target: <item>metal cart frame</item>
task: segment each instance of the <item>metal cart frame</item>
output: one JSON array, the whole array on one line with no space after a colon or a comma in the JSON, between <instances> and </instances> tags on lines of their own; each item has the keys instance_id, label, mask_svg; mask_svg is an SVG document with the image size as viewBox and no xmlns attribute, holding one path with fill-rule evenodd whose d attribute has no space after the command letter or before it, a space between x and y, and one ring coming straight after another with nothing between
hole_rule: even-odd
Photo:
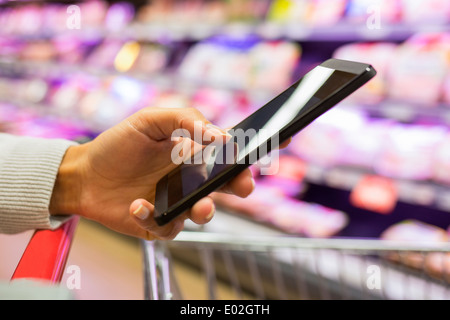
<instances>
[{"instance_id":1,"label":"metal cart frame","mask_svg":"<svg viewBox=\"0 0 450 320\"><path fill-rule=\"evenodd\" d=\"M142 241L144 272L144 291L146 299L157 300L184 299L184 290L177 279L173 266L176 261L182 261L198 268L204 277L204 284L209 299L221 299L217 292L217 284L224 281L235 293L236 299L431 299L450 300L450 243L423 243L417 244L365 239L315 239L281 235L252 236L200 231L183 231L173 241ZM55 284L60 282L68 256L74 232L79 218L72 218L56 230L37 230L31 239L11 279L43 279ZM429 257L442 258L440 272L430 272L426 264Z\"/></svg>"},{"instance_id":2,"label":"metal cart frame","mask_svg":"<svg viewBox=\"0 0 450 320\"><path fill-rule=\"evenodd\" d=\"M216 291L217 281L225 281L232 287L238 300L249 296L256 299L426 299L450 299L450 244L422 243L418 244L366 239L315 239L286 236L240 236L207 232L182 231L174 241L143 241L145 285L145 298L154 300L183 299L183 291L176 278L171 264L177 259L181 259L197 267L204 275L205 284L209 299L220 299ZM428 259L432 254L442 258L441 273L431 272L427 267Z\"/></svg>"}]
</instances>

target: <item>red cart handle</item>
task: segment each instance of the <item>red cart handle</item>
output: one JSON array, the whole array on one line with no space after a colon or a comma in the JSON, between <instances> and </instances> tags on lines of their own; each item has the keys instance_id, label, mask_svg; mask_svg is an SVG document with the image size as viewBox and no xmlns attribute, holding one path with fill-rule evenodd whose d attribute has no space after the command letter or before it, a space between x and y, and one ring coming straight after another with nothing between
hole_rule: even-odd
<instances>
[{"instance_id":1,"label":"red cart handle","mask_svg":"<svg viewBox=\"0 0 450 320\"><path fill-rule=\"evenodd\" d=\"M48 280L53 283L59 283L63 275L73 237L79 218L73 217L55 230L38 230L34 233L23 254L18 264L11 280L23 278L39 279Z\"/></svg>"}]
</instances>

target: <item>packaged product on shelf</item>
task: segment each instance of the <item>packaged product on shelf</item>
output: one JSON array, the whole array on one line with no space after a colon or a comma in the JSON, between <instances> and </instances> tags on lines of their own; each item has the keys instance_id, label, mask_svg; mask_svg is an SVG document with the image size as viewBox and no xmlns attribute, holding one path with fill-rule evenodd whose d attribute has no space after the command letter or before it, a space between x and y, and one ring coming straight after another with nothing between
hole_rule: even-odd
<instances>
[{"instance_id":1,"label":"packaged product on shelf","mask_svg":"<svg viewBox=\"0 0 450 320\"><path fill-rule=\"evenodd\" d=\"M289 42L282 41L272 42L265 41L257 44L250 50L250 62L251 66L250 73L250 79L249 88L264 89L275 91L280 91L289 85L292 80L292 72L300 61L301 55L301 49L299 45Z\"/></svg>"},{"instance_id":2,"label":"packaged product on shelf","mask_svg":"<svg viewBox=\"0 0 450 320\"><path fill-rule=\"evenodd\" d=\"M33 103L41 103L45 98L47 94L49 88L47 82L42 79L26 79L21 86L20 94L23 99L28 102Z\"/></svg>"},{"instance_id":3,"label":"packaged product on shelf","mask_svg":"<svg viewBox=\"0 0 450 320\"><path fill-rule=\"evenodd\" d=\"M164 108L177 108L192 107L192 101L190 97L183 93L179 92L175 90L164 90L159 92L156 96L152 105Z\"/></svg>"},{"instance_id":4,"label":"packaged product on shelf","mask_svg":"<svg viewBox=\"0 0 450 320\"><path fill-rule=\"evenodd\" d=\"M69 15L67 11L68 7L67 5L60 3L50 3L48 2L40 7L38 14L41 15L43 22L41 29L35 28L34 32L38 34L40 33L52 35L66 33L67 29L67 23Z\"/></svg>"},{"instance_id":5,"label":"packaged product on shelf","mask_svg":"<svg viewBox=\"0 0 450 320\"><path fill-rule=\"evenodd\" d=\"M446 185L450 185L450 134L447 134L439 143L435 149L434 157L433 174L433 178L436 182L441 183Z\"/></svg>"},{"instance_id":6,"label":"packaged product on shelf","mask_svg":"<svg viewBox=\"0 0 450 320\"><path fill-rule=\"evenodd\" d=\"M288 147L291 152L306 161L311 162L320 166L329 167L338 163L343 145L343 128L347 126L347 122L352 123L346 118L355 119L353 111L348 111L341 109L332 109L323 115L296 135ZM356 123L361 119L356 115Z\"/></svg>"},{"instance_id":7,"label":"packaged product on shelf","mask_svg":"<svg viewBox=\"0 0 450 320\"><path fill-rule=\"evenodd\" d=\"M448 59L449 35L438 33L420 33L415 35L399 46L395 53L392 57L388 74L388 94L390 98L402 101L406 101L426 107L436 106L439 102L442 94L442 88L450 63Z\"/></svg>"},{"instance_id":8,"label":"packaged product on shelf","mask_svg":"<svg viewBox=\"0 0 450 320\"><path fill-rule=\"evenodd\" d=\"M448 73L444 82L443 93L443 102L448 106L450 106L450 71L448 71Z\"/></svg>"},{"instance_id":9,"label":"packaged product on shelf","mask_svg":"<svg viewBox=\"0 0 450 320\"><path fill-rule=\"evenodd\" d=\"M260 91L256 92L255 91L239 90L232 90L230 92L232 96L232 100L231 104L227 106L226 112L222 113L220 117L217 118L216 123L219 126L225 128L229 128L233 127L241 121L241 120L246 118L273 98L273 93L268 93ZM228 91L227 89L224 90Z\"/></svg>"},{"instance_id":10,"label":"packaged product on shelf","mask_svg":"<svg viewBox=\"0 0 450 320\"><path fill-rule=\"evenodd\" d=\"M339 211L327 208L319 205L307 203L302 201L290 198L287 198L265 212L271 213L265 216L263 221L288 233L314 238L327 238L336 235L346 225L347 221L346 215Z\"/></svg>"},{"instance_id":11,"label":"packaged product on shelf","mask_svg":"<svg viewBox=\"0 0 450 320\"><path fill-rule=\"evenodd\" d=\"M116 124L141 108L148 106L153 99L156 99L157 94L153 86L145 85L139 81L133 78L121 76L117 76L109 78L104 78L102 83L99 83L95 89L90 91L83 96L79 104L80 113L83 118L88 123L91 130L98 133Z\"/></svg>"},{"instance_id":12,"label":"packaged product on shelf","mask_svg":"<svg viewBox=\"0 0 450 320\"><path fill-rule=\"evenodd\" d=\"M85 121L87 127L95 133L99 133L107 129L116 124L134 112L140 107L143 107L144 100L148 97L146 86L134 79L125 77L114 76L112 77L106 77L96 83L92 81L90 88L84 92L76 106L77 107L76 114Z\"/></svg>"},{"instance_id":13,"label":"packaged product on shelf","mask_svg":"<svg viewBox=\"0 0 450 320\"><path fill-rule=\"evenodd\" d=\"M446 252L447 253L441 252L432 252L427 255L426 260L426 270L432 275L439 278L449 279L450 273L450 253Z\"/></svg>"},{"instance_id":14,"label":"packaged product on shelf","mask_svg":"<svg viewBox=\"0 0 450 320\"><path fill-rule=\"evenodd\" d=\"M18 7L11 10L2 10L2 17L1 21L2 29L0 32L10 34L15 34L30 35L35 34L37 30L41 30L44 22L43 17L40 13L40 6L33 4L29 4L22 6Z\"/></svg>"},{"instance_id":15,"label":"packaged product on shelf","mask_svg":"<svg viewBox=\"0 0 450 320\"><path fill-rule=\"evenodd\" d=\"M339 233L348 223L348 218L346 214L341 211L325 207L321 205L309 203L292 198L285 198L269 210L265 209L264 221L288 233L314 238L326 238L331 237ZM268 196L266 192L266 197Z\"/></svg>"},{"instance_id":16,"label":"packaged product on shelf","mask_svg":"<svg viewBox=\"0 0 450 320\"><path fill-rule=\"evenodd\" d=\"M350 194L350 203L355 207L382 214L391 214L397 205L399 194L397 185L389 178L368 174L362 176L353 188Z\"/></svg>"},{"instance_id":17,"label":"packaged product on shelf","mask_svg":"<svg viewBox=\"0 0 450 320\"><path fill-rule=\"evenodd\" d=\"M139 54L141 50L141 46L139 42L135 41L128 41L121 47L114 59L114 67L116 71L122 72L126 72L130 71L138 58Z\"/></svg>"},{"instance_id":18,"label":"packaged product on shelf","mask_svg":"<svg viewBox=\"0 0 450 320\"><path fill-rule=\"evenodd\" d=\"M234 23L232 22L249 23L253 24L262 20L265 16L272 0L244 0L242 1L228 1L226 7L228 18L228 22Z\"/></svg>"},{"instance_id":19,"label":"packaged product on shelf","mask_svg":"<svg viewBox=\"0 0 450 320\"><path fill-rule=\"evenodd\" d=\"M346 44L337 49L333 54L334 58L340 59L357 61L369 63L377 70L377 76L349 97L347 101L350 102L368 104L376 104L386 97L388 85L387 80L387 73L390 67L390 61L395 53L397 46L395 43L382 42L376 43L366 43Z\"/></svg>"},{"instance_id":20,"label":"packaged product on shelf","mask_svg":"<svg viewBox=\"0 0 450 320\"><path fill-rule=\"evenodd\" d=\"M251 72L251 60L249 56L249 53L255 44L255 39L244 39L244 41L237 39L224 38L214 41L214 46L221 51L221 59L217 59L214 57L209 57L213 59L212 63L208 66L207 75L207 80L214 84L237 89L247 88L249 83L249 76Z\"/></svg>"},{"instance_id":21,"label":"packaged product on shelf","mask_svg":"<svg viewBox=\"0 0 450 320\"><path fill-rule=\"evenodd\" d=\"M120 31L120 30L128 25L133 19L135 14L135 10L133 4L126 2L119 2L117 3L113 3L107 10L105 19L104 24L107 29L112 32Z\"/></svg>"},{"instance_id":22,"label":"packaged product on shelf","mask_svg":"<svg viewBox=\"0 0 450 320\"><path fill-rule=\"evenodd\" d=\"M264 42L252 36L237 38L223 36L214 38L197 44L191 47L179 67L179 74L189 80L223 86L234 89L266 89L274 91L278 91L286 86L291 80L292 72L300 57L300 50L298 46L288 42ZM218 55L221 59L215 59Z\"/></svg>"},{"instance_id":23,"label":"packaged product on shelf","mask_svg":"<svg viewBox=\"0 0 450 320\"><path fill-rule=\"evenodd\" d=\"M194 94L192 98L192 102L193 106L197 109L210 121L214 123L223 115L225 111L229 113L232 105L233 107L233 97L232 92L228 90L205 87L198 89Z\"/></svg>"},{"instance_id":24,"label":"packaged product on shelf","mask_svg":"<svg viewBox=\"0 0 450 320\"><path fill-rule=\"evenodd\" d=\"M112 97L122 104L127 116L131 114L138 110L139 108L144 106L143 101L147 88L143 83L134 78L125 76L118 76L111 79L109 85L109 92Z\"/></svg>"},{"instance_id":25,"label":"packaged product on shelf","mask_svg":"<svg viewBox=\"0 0 450 320\"><path fill-rule=\"evenodd\" d=\"M16 121L17 123L19 117L18 115L20 111L18 107L14 105L13 104L0 102L0 132L14 133L14 129L16 128Z\"/></svg>"},{"instance_id":26,"label":"packaged product on shelf","mask_svg":"<svg viewBox=\"0 0 450 320\"><path fill-rule=\"evenodd\" d=\"M425 180L433 177L434 158L435 150L447 133L447 129L443 126L431 125L407 125L397 124L390 129L383 146L378 155L374 164L374 168L375 172L388 177L417 180Z\"/></svg>"},{"instance_id":27,"label":"packaged product on shelf","mask_svg":"<svg viewBox=\"0 0 450 320\"><path fill-rule=\"evenodd\" d=\"M267 183L281 191L286 197L297 197L301 191L302 185L302 181L305 175L307 168L307 164L296 156L285 153L281 153L276 157L270 158L257 162L254 166L255 170L264 183Z\"/></svg>"},{"instance_id":28,"label":"packaged product on shelf","mask_svg":"<svg viewBox=\"0 0 450 320\"><path fill-rule=\"evenodd\" d=\"M359 126L353 130L343 130L342 140L343 138L342 147L338 162L339 164L368 169L372 169L377 157L384 145L390 129L393 125L393 121L388 119L378 120L369 120L367 117L366 121L361 122L361 126Z\"/></svg>"},{"instance_id":29,"label":"packaged product on shelf","mask_svg":"<svg viewBox=\"0 0 450 320\"><path fill-rule=\"evenodd\" d=\"M20 59L25 61L48 62L57 59L57 53L54 47L51 42L44 40L36 40L34 41L30 41L25 43L22 48L20 52Z\"/></svg>"},{"instance_id":30,"label":"packaged product on shelf","mask_svg":"<svg viewBox=\"0 0 450 320\"><path fill-rule=\"evenodd\" d=\"M300 25L311 27L324 27L334 25L343 18L347 4L347 0L328 1L324 0L276 0L272 2L267 14L267 21L272 24L287 26L289 28L283 31L289 35L296 36L296 34L300 34L303 30L294 30Z\"/></svg>"},{"instance_id":31,"label":"packaged product on shelf","mask_svg":"<svg viewBox=\"0 0 450 320\"><path fill-rule=\"evenodd\" d=\"M65 34L63 35L57 35L52 38L51 42L56 52L58 63L65 64L82 64L90 46L84 43L80 37L76 35Z\"/></svg>"},{"instance_id":32,"label":"packaged product on shelf","mask_svg":"<svg viewBox=\"0 0 450 320\"><path fill-rule=\"evenodd\" d=\"M216 193L212 195L214 200L217 205L233 212L244 215L254 220L277 228L287 233L310 237L330 237L335 235L345 227L348 222L348 218L346 214L340 211L328 208L320 205L307 203L293 198L286 197L281 189L269 182L258 181L255 189L251 195L244 199L238 199L229 194Z\"/></svg>"},{"instance_id":33,"label":"packaged product on shelf","mask_svg":"<svg viewBox=\"0 0 450 320\"><path fill-rule=\"evenodd\" d=\"M211 195L217 205L235 213L243 214L257 221L267 221L267 216L271 214L271 210L276 206L283 202L284 198L281 190L268 184L263 183L258 180L254 191L245 199L236 197L230 194L224 193L214 193Z\"/></svg>"},{"instance_id":34,"label":"packaged product on shelf","mask_svg":"<svg viewBox=\"0 0 450 320\"><path fill-rule=\"evenodd\" d=\"M11 58L11 59L19 55L22 46L20 42L8 36L0 36L0 56L2 59Z\"/></svg>"},{"instance_id":35,"label":"packaged product on shelf","mask_svg":"<svg viewBox=\"0 0 450 320\"><path fill-rule=\"evenodd\" d=\"M229 2L223 1L194 1L190 0L176 1L159 0L149 2L140 8L137 15L137 19L140 23L158 25L172 27L178 24L180 29L186 29L199 24L206 28L213 26L222 26L231 19L239 18L239 16L230 16L234 14L233 8L238 6L236 15L244 15L249 12L246 5L248 1Z\"/></svg>"},{"instance_id":36,"label":"packaged product on shelf","mask_svg":"<svg viewBox=\"0 0 450 320\"><path fill-rule=\"evenodd\" d=\"M294 137L289 147L289 150L304 160L322 166L329 167L335 165L337 162L340 151L340 146L342 141L341 132L336 128L318 125L310 125Z\"/></svg>"},{"instance_id":37,"label":"packaged product on shelf","mask_svg":"<svg viewBox=\"0 0 450 320\"><path fill-rule=\"evenodd\" d=\"M102 28L107 14L108 8L108 4L106 1L94 0L92 1L82 1L76 4L79 6L82 17L80 28L87 29L93 29Z\"/></svg>"},{"instance_id":38,"label":"packaged product on shelf","mask_svg":"<svg viewBox=\"0 0 450 320\"><path fill-rule=\"evenodd\" d=\"M392 121L388 120L370 119L367 113L361 109L357 109L353 108L336 108L332 109L310 126L312 126L318 123L322 126L327 126L334 129L338 134L335 139L339 139L339 148L336 152L334 160L332 163L340 165L347 165L365 168L371 168L377 155L382 147L389 129L392 125Z\"/></svg>"},{"instance_id":39,"label":"packaged product on shelf","mask_svg":"<svg viewBox=\"0 0 450 320\"><path fill-rule=\"evenodd\" d=\"M84 95L79 104L80 116L84 121L87 127L94 132L99 133L109 128L118 122L118 115L121 111L120 104L111 97L109 96L107 91L103 89L99 89L88 92Z\"/></svg>"},{"instance_id":40,"label":"packaged product on shelf","mask_svg":"<svg viewBox=\"0 0 450 320\"><path fill-rule=\"evenodd\" d=\"M282 24L300 24L305 21L306 17L310 4L310 0L273 0L268 10L267 15L267 21L271 23Z\"/></svg>"},{"instance_id":41,"label":"packaged product on shelf","mask_svg":"<svg viewBox=\"0 0 450 320\"><path fill-rule=\"evenodd\" d=\"M317 27L328 27L332 26L336 24L343 18L346 8L347 0L336 0L332 1L324 0L309 0L309 7L305 19L306 23L312 26Z\"/></svg>"},{"instance_id":42,"label":"packaged product on shelf","mask_svg":"<svg viewBox=\"0 0 450 320\"><path fill-rule=\"evenodd\" d=\"M87 135L87 131L83 128L77 125L70 122L60 121L50 117L46 118L39 117L27 123L22 123L20 134L27 136L47 138L59 138L71 140L83 139Z\"/></svg>"},{"instance_id":43,"label":"packaged product on shelf","mask_svg":"<svg viewBox=\"0 0 450 320\"><path fill-rule=\"evenodd\" d=\"M396 241L411 241L419 243L434 242L445 242L449 241L449 237L445 230L436 226L429 224L416 220L405 220L388 227L381 235L381 239L385 240Z\"/></svg>"},{"instance_id":44,"label":"packaged product on shelf","mask_svg":"<svg viewBox=\"0 0 450 320\"><path fill-rule=\"evenodd\" d=\"M386 240L402 242L431 243L440 243L449 241L449 237L445 230L433 225L428 224L417 220L406 220L393 225L386 229L381 235L381 239ZM450 253L438 252L433 252L429 254L410 252L396 253L390 253L386 256L392 260L406 265L416 269L422 269L434 276L446 276L450 275Z\"/></svg>"},{"instance_id":45,"label":"packaged product on shelf","mask_svg":"<svg viewBox=\"0 0 450 320\"><path fill-rule=\"evenodd\" d=\"M169 58L169 53L168 49L161 45L154 43L140 43L136 58L129 70L136 73L148 76L155 73L159 73L164 71L167 66ZM132 62L131 56L129 64Z\"/></svg>"},{"instance_id":46,"label":"packaged product on shelf","mask_svg":"<svg viewBox=\"0 0 450 320\"><path fill-rule=\"evenodd\" d=\"M306 212L299 212L303 218L300 218L299 224L303 223L302 234L308 237L321 238L328 238L336 235L347 226L349 219L347 215L342 211L316 204L311 204L307 203ZM295 216L294 220L298 218Z\"/></svg>"},{"instance_id":47,"label":"packaged product on shelf","mask_svg":"<svg viewBox=\"0 0 450 320\"><path fill-rule=\"evenodd\" d=\"M75 108L77 104L81 99L83 92L83 90L80 85L80 77L74 76L69 79L60 79L56 82L51 84L46 100L47 104L56 109L69 115L70 116L72 112L76 112Z\"/></svg>"},{"instance_id":48,"label":"packaged product on shelf","mask_svg":"<svg viewBox=\"0 0 450 320\"><path fill-rule=\"evenodd\" d=\"M11 104L0 103L0 132L5 132L16 135L20 135L36 137L51 138L60 138L73 140L83 138L89 135L88 131L78 122L62 120L50 115L48 116L42 116L36 109L31 106L30 107L22 106L20 108Z\"/></svg>"},{"instance_id":49,"label":"packaged product on shelf","mask_svg":"<svg viewBox=\"0 0 450 320\"><path fill-rule=\"evenodd\" d=\"M229 44L224 41L214 40L216 41L201 42L192 46L189 50L179 67L179 72L181 76L194 81L208 83L214 85L218 85L227 86L233 88L245 88L247 85L247 80L250 69L247 53L249 47L254 44L243 41L240 49L236 44ZM217 60L216 57L222 57Z\"/></svg>"},{"instance_id":50,"label":"packaged product on shelf","mask_svg":"<svg viewBox=\"0 0 450 320\"><path fill-rule=\"evenodd\" d=\"M347 6L345 16L346 20L352 23L360 24L363 23L365 24L370 15L379 14L379 19L385 23L392 24L400 22L402 17L401 2L403 0L349 0Z\"/></svg>"},{"instance_id":51,"label":"packaged product on shelf","mask_svg":"<svg viewBox=\"0 0 450 320\"><path fill-rule=\"evenodd\" d=\"M124 40L116 39L106 39L97 46L96 46L92 53L87 56L84 62L84 65L90 68L99 69L113 69L116 58L118 54L125 44L126 43Z\"/></svg>"},{"instance_id":52,"label":"packaged product on shelf","mask_svg":"<svg viewBox=\"0 0 450 320\"><path fill-rule=\"evenodd\" d=\"M402 10L402 18L405 23L412 24L423 23L444 24L450 22L450 2L446 0L401 0Z\"/></svg>"},{"instance_id":53,"label":"packaged product on shelf","mask_svg":"<svg viewBox=\"0 0 450 320\"><path fill-rule=\"evenodd\" d=\"M155 22L159 22L163 21L166 16L170 13L170 5L173 3L168 1L162 0L153 0L155 1L148 2L141 7L137 13L136 16L137 21L141 23Z\"/></svg>"}]
</instances>

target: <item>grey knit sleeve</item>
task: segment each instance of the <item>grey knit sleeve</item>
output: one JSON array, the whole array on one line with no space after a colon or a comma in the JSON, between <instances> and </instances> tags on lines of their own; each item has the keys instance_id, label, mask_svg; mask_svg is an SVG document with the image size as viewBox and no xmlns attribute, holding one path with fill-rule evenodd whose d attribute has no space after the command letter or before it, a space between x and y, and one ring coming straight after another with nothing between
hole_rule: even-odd
<instances>
[{"instance_id":1,"label":"grey knit sleeve","mask_svg":"<svg viewBox=\"0 0 450 320\"><path fill-rule=\"evenodd\" d=\"M32 229L53 229L59 226L65 218L49 215L49 205L59 166L68 147L77 143L60 139L45 139L25 137L21 137L0 133L0 233L17 233Z\"/></svg>"}]
</instances>

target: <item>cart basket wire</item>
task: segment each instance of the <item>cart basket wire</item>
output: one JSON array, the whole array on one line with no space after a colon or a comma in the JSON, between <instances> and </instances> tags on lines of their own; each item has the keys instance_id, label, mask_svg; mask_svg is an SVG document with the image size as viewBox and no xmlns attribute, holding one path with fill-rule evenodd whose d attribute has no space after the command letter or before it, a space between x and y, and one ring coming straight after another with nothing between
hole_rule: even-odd
<instances>
[{"instance_id":1,"label":"cart basket wire","mask_svg":"<svg viewBox=\"0 0 450 320\"><path fill-rule=\"evenodd\" d=\"M218 292L219 285L226 285L233 293L233 299L327 299L450 299L450 243L415 243L395 242L373 239L317 239L288 236L249 236L192 231L182 231L174 241L143 241L145 292L145 298L154 300L181 299L191 299L190 293L193 289L205 291L207 300L222 299ZM198 269L203 280L195 284L196 288L183 288L173 268L176 262Z\"/></svg>"}]
</instances>

